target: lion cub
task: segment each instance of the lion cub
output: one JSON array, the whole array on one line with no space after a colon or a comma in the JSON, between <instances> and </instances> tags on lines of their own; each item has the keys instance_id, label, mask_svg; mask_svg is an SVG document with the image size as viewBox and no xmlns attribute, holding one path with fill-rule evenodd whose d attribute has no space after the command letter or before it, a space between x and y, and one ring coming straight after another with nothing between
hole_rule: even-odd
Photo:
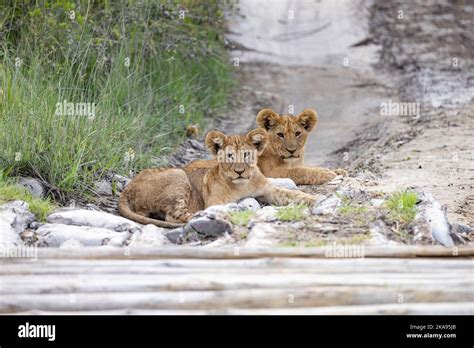
<instances>
[{"instance_id":1,"label":"lion cub","mask_svg":"<svg viewBox=\"0 0 474 348\"><path fill-rule=\"evenodd\" d=\"M200 160L194 161L182 168L160 168L144 170L137 175L124 190L119 200L119 212L125 217L143 224L153 224L163 227L177 227L189 221L195 212L202 210L210 206L235 202L243 198L252 197L273 205L286 205L291 203L312 205L317 197L297 190L290 190L275 186L261 173L257 165L257 160L264 150L267 143L267 132L261 128L250 131L246 136L236 135L229 136L217 131L212 131L208 133L205 140L206 146L213 156L213 160ZM157 216L165 220L156 220Z\"/></svg>"},{"instance_id":2,"label":"lion cub","mask_svg":"<svg viewBox=\"0 0 474 348\"><path fill-rule=\"evenodd\" d=\"M342 169L331 170L324 168L304 166L303 159L306 141L309 134L316 126L318 121L318 117L315 110L307 108L299 115L295 117L290 115L280 115L270 109L262 109L258 114L256 120L258 125L268 132L268 144L261 155L258 159L258 166L263 174L268 177L275 178L290 178L297 184L321 184L331 180L337 175L347 175L346 171Z\"/></svg>"}]
</instances>

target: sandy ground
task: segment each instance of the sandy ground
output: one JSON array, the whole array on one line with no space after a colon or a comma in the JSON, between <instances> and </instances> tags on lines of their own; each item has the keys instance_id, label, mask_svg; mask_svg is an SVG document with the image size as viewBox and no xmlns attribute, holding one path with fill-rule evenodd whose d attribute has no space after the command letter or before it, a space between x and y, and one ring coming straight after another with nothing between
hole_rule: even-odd
<instances>
[{"instance_id":1,"label":"sandy ground","mask_svg":"<svg viewBox=\"0 0 474 348\"><path fill-rule=\"evenodd\" d=\"M410 2L396 1L383 2L361 1L254 1L242 0L239 6L239 14L229 17L229 40L235 48L232 54L234 61L238 58L237 74L242 84L248 88L279 96L279 104L265 105L285 114L293 110L294 115L306 107L314 107L319 113L320 123L307 144L305 162L311 165L342 166L350 169L352 176L364 171L374 175L369 188L379 191L393 191L404 187L429 191L446 207L450 221L457 221L473 225L474 195L474 160L472 140L474 133L472 98L474 76L472 62L474 55L466 40L473 37L467 26L473 14L472 6L449 1ZM381 104L389 102L419 102L422 111L414 118L382 115ZM399 9L404 10L405 20L398 20ZM457 57L459 64L452 69L452 57ZM246 117L249 121L255 118L253 114Z\"/></svg>"},{"instance_id":2,"label":"sandy ground","mask_svg":"<svg viewBox=\"0 0 474 348\"><path fill-rule=\"evenodd\" d=\"M422 122L418 125L411 126L411 130L416 129L420 133L409 142L401 144L394 149L380 154L378 159L383 166L383 176L377 180L374 189L384 191L393 191L404 186L417 190L421 189L431 192L437 200L446 206L449 220L461 222L472 226L474 222L474 154L473 147L467 139L474 139L474 120L471 116L474 110L473 106L462 110L452 110L440 112L431 116L429 121ZM404 129L401 124L400 129Z\"/></svg>"},{"instance_id":3,"label":"sandy ground","mask_svg":"<svg viewBox=\"0 0 474 348\"><path fill-rule=\"evenodd\" d=\"M474 21L474 6L473 2L457 1L417 1L407 2L395 0L388 2L379 2L372 8L371 33L373 39L381 44L383 49L378 66L398 77L400 99L406 101L414 100L420 103L422 113L417 117L404 117L393 119L395 135L410 135L399 143L393 141L388 148L378 159L385 166L384 176L378 183L378 189L391 190L397 187L407 187L420 188L430 191L446 207L449 220L474 225L474 121L474 38L472 28ZM405 20L399 20L390 15L397 9L403 9L405 16Z\"/></svg>"},{"instance_id":4,"label":"sandy ground","mask_svg":"<svg viewBox=\"0 0 474 348\"><path fill-rule=\"evenodd\" d=\"M368 27L366 19L370 3L366 1L288 1L240 1L239 14L229 20L229 39L236 43L236 47L247 47L243 50L234 50L232 54L234 59L239 59L238 73L242 83L252 88L281 96L283 102L279 105L267 105L278 112L296 114L308 107L316 108L319 116L319 124L309 141L306 156L307 163L316 165L335 160L328 155L352 138L362 125L372 122L382 99L386 98L387 82L383 82L381 77L376 75L371 65L376 62L376 45L350 48L367 36Z\"/></svg>"}]
</instances>

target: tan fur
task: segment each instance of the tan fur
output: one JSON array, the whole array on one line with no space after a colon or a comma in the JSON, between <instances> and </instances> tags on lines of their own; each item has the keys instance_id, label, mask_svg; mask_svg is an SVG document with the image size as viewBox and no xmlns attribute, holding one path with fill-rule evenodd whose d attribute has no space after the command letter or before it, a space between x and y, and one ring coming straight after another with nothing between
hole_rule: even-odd
<instances>
[{"instance_id":1,"label":"tan fur","mask_svg":"<svg viewBox=\"0 0 474 348\"><path fill-rule=\"evenodd\" d=\"M260 171L257 165L257 160L264 150L267 143L267 132L262 129L256 129L243 136L227 136L220 132L214 131L208 133L205 142L214 159L194 161L182 168L166 168L148 169L141 172L134 178L121 195L119 203L119 211L123 216L143 224L153 224L164 227L176 227L188 222L194 213L213 205L224 204L237 201L247 197L254 197L273 205L286 205L291 203L312 205L317 197L295 190L290 190L274 186L270 182ZM152 218L157 216L163 217L165 221ZM240 155L246 156L244 161L239 160Z\"/></svg>"},{"instance_id":2,"label":"tan fur","mask_svg":"<svg viewBox=\"0 0 474 348\"><path fill-rule=\"evenodd\" d=\"M186 133L187 137L192 137L197 138L199 135L199 126L196 124L191 124L193 125L188 125L186 128Z\"/></svg>"},{"instance_id":3,"label":"tan fur","mask_svg":"<svg viewBox=\"0 0 474 348\"><path fill-rule=\"evenodd\" d=\"M337 175L348 175L344 169L329 170L325 168L304 166L303 160L306 141L309 134L316 126L318 122L318 117L315 110L308 108L296 117L291 115L279 115L270 109L262 109L258 114L256 119L259 126L267 131L268 135L268 144L263 153L258 160L258 166L263 174L268 177L275 178L290 178L297 184L321 184L331 180Z\"/></svg>"}]
</instances>

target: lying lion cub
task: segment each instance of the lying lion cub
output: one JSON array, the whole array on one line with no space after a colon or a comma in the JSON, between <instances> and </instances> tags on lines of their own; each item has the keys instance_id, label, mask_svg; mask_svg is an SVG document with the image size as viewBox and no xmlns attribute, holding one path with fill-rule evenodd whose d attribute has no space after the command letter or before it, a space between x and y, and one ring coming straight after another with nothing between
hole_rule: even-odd
<instances>
[{"instance_id":1,"label":"lying lion cub","mask_svg":"<svg viewBox=\"0 0 474 348\"><path fill-rule=\"evenodd\" d=\"M194 213L210 206L235 202L246 197L254 197L269 204L278 205L286 205L290 203L311 205L315 202L316 197L297 190L290 190L274 186L270 182L260 171L257 165L257 159L263 152L267 143L267 132L262 129L254 129L244 136L227 136L220 132L212 131L207 134L205 144L215 159L194 161L182 168L161 168L144 170L135 177L122 193L119 203L119 211L125 217L143 224L153 224L163 227L177 227L189 221ZM157 216L162 217L165 221L152 218Z\"/></svg>"},{"instance_id":2,"label":"lying lion cub","mask_svg":"<svg viewBox=\"0 0 474 348\"><path fill-rule=\"evenodd\" d=\"M346 171L342 169L331 170L324 168L303 166L303 158L306 140L309 134L316 126L318 121L318 117L315 110L308 108L296 117L289 115L279 115L270 109L262 109L257 116L257 124L268 132L269 143L258 160L258 166L264 175L271 178L290 178L297 184L321 184L331 180L337 175L347 175Z\"/></svg>"}]
</instances>

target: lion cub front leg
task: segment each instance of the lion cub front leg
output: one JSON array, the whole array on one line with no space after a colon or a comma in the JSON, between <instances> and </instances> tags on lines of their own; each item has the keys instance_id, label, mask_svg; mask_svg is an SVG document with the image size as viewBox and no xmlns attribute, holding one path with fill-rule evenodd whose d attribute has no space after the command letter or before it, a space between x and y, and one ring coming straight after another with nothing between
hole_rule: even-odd
<instances>
[{"instance_id":1,"label":"lion cub front leg","mask_svg":"<svg viewBox=\"0 0 474 348\"><path fill-rule=\"evenodd\" d=\"M272 205L283 206L291 204L303 204L311 206L316 202L317 197L297 190L291 190L271 185L270 186L267 191L263 196L258 197L260 200Z\"/></svg>"},{"instance_id":2,"label":"lion cub front leg","mask_svg":"<svg viewBox=\"0 0 474 348\"><path fill-rule=\"evenodd\" d=\"M338 168L337 172L325 168L315 167L296 167L288 170L288 177L292 179L297 185L317 185L325 183L332 180L338 175L343 175L348 174L343 170Z\"/></svg>"}]
</instances>

